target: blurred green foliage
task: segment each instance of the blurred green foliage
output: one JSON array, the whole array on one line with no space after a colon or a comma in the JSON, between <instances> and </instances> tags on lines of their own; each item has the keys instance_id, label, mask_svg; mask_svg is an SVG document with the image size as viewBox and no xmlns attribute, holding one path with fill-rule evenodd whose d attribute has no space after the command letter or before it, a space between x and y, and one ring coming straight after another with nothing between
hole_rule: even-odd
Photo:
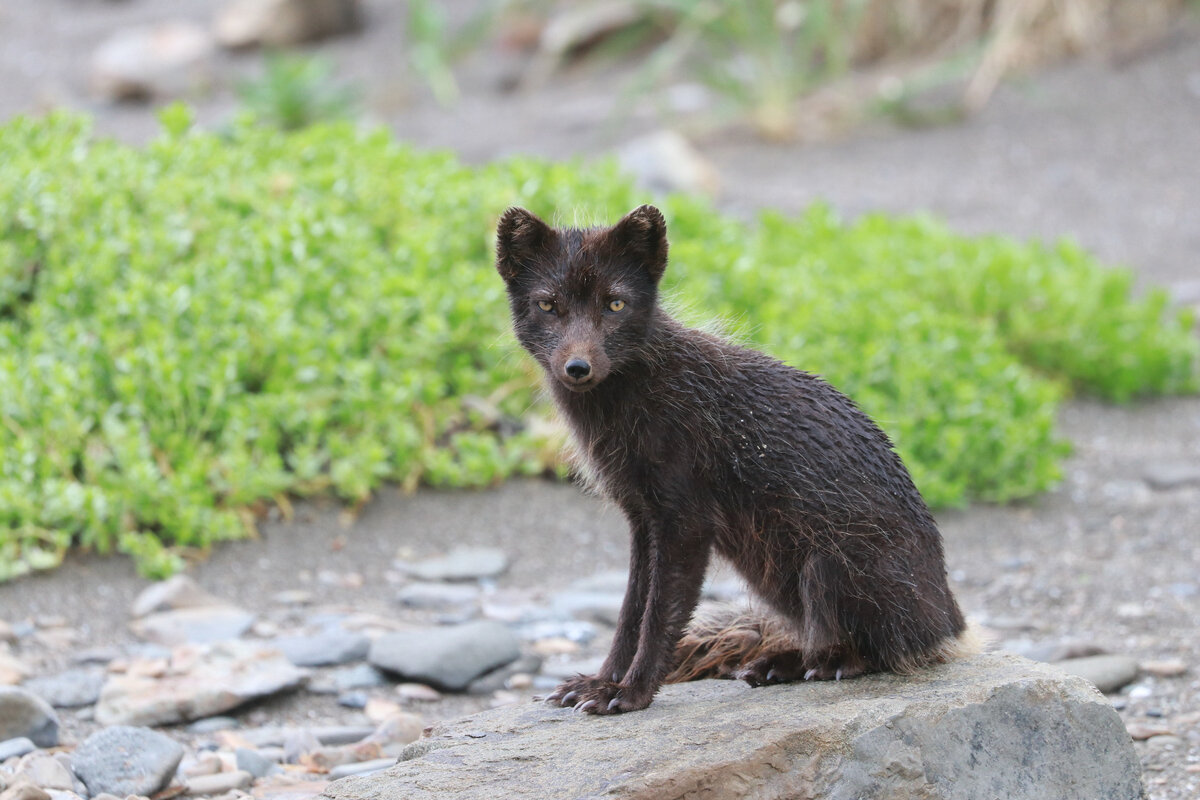
<instances>
[{"instance_id":1,"label":"blurred green foliage","mask_svg":"<svg viewBox=\"0 0 1200 800\"><path fill-rule=\"evenodd\" d=\"M511 337L503 286L491 265L495 221L505 206L518 203L565 223L609 222L644 200L610 163L591 167L518 159L481 167L465 167L448 154L413 151L382 131L364 131L346 123L317 125L289 134L245 121L221 135L193 131L186 108L165 110L162 135L142 150L95 137L83 117L18 118L0 128L0 190L0 578L55 565L69 546L130 553L148 575L169 573L189 550L247 534L263 501L324 492L359 503L382 483L466 487L561 469L536 370ZM822 373L857 400L894 438L927 498L936 505L1027 496L1054 483L1065 447L1052 433L1056 404L1070 385L1115 400L1196 389L1197 347L1189 318L1169 311L1160 292L1133 300L1127 272L1104 269L1077 248L962 238L932 220L869 217L847 226L819 206L797 219L766 213L750 225L719 214L704 202L676 197L662 203L672 229L672 260L665 286L694 323L723 317L738 335L801 368Z\"/></svg>"},{"instance_id":2,"label":"blurred green foliage","mask_svg":"<svg viewBox=\"0 0 1200 800\"><path fill-rule=\"evenodd\" d=\"M332 63L325 59L282 52L267 55L263 76L259 78L241 83L237 89L244 108L259 121L287 131L296 130L318 122L339 120L352 117L358 101L355 91L334 81Z\"/></svg>"}]
</instances>

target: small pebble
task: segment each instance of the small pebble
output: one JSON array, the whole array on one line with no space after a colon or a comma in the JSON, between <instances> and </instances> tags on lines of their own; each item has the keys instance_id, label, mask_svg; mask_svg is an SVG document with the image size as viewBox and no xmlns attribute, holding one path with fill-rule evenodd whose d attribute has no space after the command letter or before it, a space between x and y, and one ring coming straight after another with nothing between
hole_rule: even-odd
<instances>
[{"instance_id":1,"label":"small pebble","mask_svg":"<svg viewBox=\"0 0 1200 800\"><path fill-rule=\"evenodd\" d=\"M255 778L251 773L241 770L230 771L209 775L198 776L187 780L187 794L194 795L215 795L235 789L241 789L249 786Z\"/></svg>"},{"instance_id":2,"label":"small pebble","mask_svg":"<svg viewBox=\"0 0 1200 800\"><path fill-rule=\"evenodd\" d=\"M282 771L279 765L267 758L258 751L244 747L236 749L235 754L237 769L247 772L255 778L262 778L274 773Z\"/></svg>"},{"instance_id":3,"label":"small pebble","mask_svg":"<svg viewBox=\"0 0 1200 800\"><path fill-rule=\"evenodd\" d=\"M367 693L363 691L349 691L338 695L337 700L338 705L349 708L358 709L364 709L368 704L370 699Z\"/></svg>"},{"instance_id":4,"label":"small pebble","mask_svg":"<svg viewBox=\"0 0 1200 800\"><path fill-rule=\"evenodd\" d=\"M1167 659L1165 660L1155 660L1142 662L1140 665L1141 670L1147 674L1162 678L1177 677L1183 675L1188 671L1188 667L1186 663L1180 659Z\"/></svg>"},{"instance_id":5,"label":"small pebble","mask_svg":"<svg viewBox=\"0 0 1200 800\"><path fill-rule=\"evenodd\" d=\"M436 702L442 698L441 693L429 686L424 684L408 682L399 684L395 687L395 692L402 701L417 702Z\"/></svg>"},{"instance_id":6,"label":"small pebble","mask_svg":"<svg viewBox=\"0 0 1200 800\"><path fill-rule=\"evenodd\" d=\"M29 738L23 737L17 737L0 742L0 764L10 758L22 756L32 752L38 748Z\"/></svg>"}]
</instances>

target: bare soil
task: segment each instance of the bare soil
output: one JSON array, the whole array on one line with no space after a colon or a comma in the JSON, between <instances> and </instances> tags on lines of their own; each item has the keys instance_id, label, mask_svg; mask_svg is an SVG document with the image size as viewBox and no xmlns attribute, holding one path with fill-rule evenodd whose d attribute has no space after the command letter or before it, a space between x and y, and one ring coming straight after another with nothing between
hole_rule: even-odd
<instances>
[{"instance_id":1,"label":"bare soil","mask_svg":"<svg viewBox=\"0 0 1200 800\"><path fill-rule=\"evenodd\" d=\"M766 207L795 211L820 198L849 216L875 210L936 213L960 231L1053 239L1069 235L1106 259L1135 269L1140 286L1165 285L1179 303L1200 305L1200 34L1184 30L1118 64L1101 58L1079 61L1003 87L983 112L959 125L917 131L873 123L838 141L804 145L767 145L741 133L709 133L698 144L722 176L721 207L741 216ZM1113 407L1080 397L1063 410L1060 430L1076 445L1059 488L1027 504L940 513L954 587L965 609L1009 643L1082 643L1145 660L1181 658L1190 668L1181 678L1144 677L1112 699L1127 722L1165 724L1177 739L1139 744L1150 798L1179 800L1200 796L1200 484L1155 490L1144 478L1157 466L1200 463L1200 397ZM385 572L398 550L423 557L463 542L503 546L514 562L499 586L558 588L581 576L624 565L626 533L619 515L569 486L519 481L490 492L401 494L387 488L347 527L336 506L303 505L293 521L267 523L259 539L222 546L192 571L202 585L253 610L265 610L274 591L309 589L318 601L395 615ZM365 86L368 113L417 145L452 149L474 163L518 152L551 157L594 156L657 124L651 102L630 101L617 91L627 68L572 69L539 88L518 95L500 91L515 69L510 57L486 51L462 69L463 102L440 109L404 76L401 4L370 0L365 33L313 48L335 60L340 74ZM62 103L96 113L100 131L140 142L154 133L152 108L98 103L87 92L87 63L94 46L108 33L140 22L173 17L207 21L214 5L204 0L105 2L98 0L46 0L0 6L0 119ZM0 618L12 621L61 616L79 633L78 647L132 641L126 627L131 599L144 585L127 560L75 555L59 570L0 586ZM262 69L259 53L223 57L211 91L193 98L202 124L219 125L234 109L233 83ZM299 694L253 711L258 724L278 718L336 721L351 713L326 699ZM459 700L434 708L428 716L455 714L481 701ZM362 586L349 589L336 577L361 574Z\"/></svg>"}]
</instances>

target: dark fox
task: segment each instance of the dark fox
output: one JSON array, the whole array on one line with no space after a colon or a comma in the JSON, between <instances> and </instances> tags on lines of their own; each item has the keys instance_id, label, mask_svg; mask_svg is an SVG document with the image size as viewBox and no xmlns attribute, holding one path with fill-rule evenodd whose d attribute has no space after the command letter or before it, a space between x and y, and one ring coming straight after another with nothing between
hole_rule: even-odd
<instances>
[{"instance_id":1,"label":"dark fox","mask_svg":"<svg viewBox=\"0 0 1200 800\"><path fill-rule=\"evenodd\" d=\"M547 700L597 715L645 709L665 681L731 673L754 686L805 679L841 679L881 670L904 672L951 657L962 648L965 620L948 586L940 533L888 437L846 397L818 377L674 320L658 304L658 286L667 264L666 222L657 208L641 205L610 228L553 229L526 209L509 208L498 224L497 269L506 281L516 338L541 365L594 483L623 510L631 530L631 569L612 647L598 675L565 681ZM713 550L730 561L774 614L731 620L697 620L685 637Z\"/></svg>"}]
</instances>

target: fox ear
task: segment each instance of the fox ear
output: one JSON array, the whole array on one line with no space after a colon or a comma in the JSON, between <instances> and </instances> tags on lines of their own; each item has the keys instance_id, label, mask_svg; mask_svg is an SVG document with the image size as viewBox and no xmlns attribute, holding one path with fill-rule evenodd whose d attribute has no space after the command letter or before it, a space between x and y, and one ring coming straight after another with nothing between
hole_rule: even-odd
<instances>
[{"instance_id":1,"label":"fox ear","mask_svg":"<svg viewBox=\"0 0 1200 800\"><path fill-rule=\"evenodd\" d=\"M554 236L554 231L537 216L523 208L510 206L502 215L497 226L496 267L500 275L507 281L514 279L526 265L531 255L547 246Z\"/></svg>"},{"instance_id":2,"label":"fox ear","mask_svg":"<svg viewBox=\"0 0 1200 800\"><path fill-rule=\"evenodd\" d=\"M619 221L611 230L609 234L610 240L620 252L632 254L642 262L653 280L657 283L663 275L667 264L668 246L665 220L660 210L651 205L642 205L632 211Z\"/></svg>"}]
</instances>

